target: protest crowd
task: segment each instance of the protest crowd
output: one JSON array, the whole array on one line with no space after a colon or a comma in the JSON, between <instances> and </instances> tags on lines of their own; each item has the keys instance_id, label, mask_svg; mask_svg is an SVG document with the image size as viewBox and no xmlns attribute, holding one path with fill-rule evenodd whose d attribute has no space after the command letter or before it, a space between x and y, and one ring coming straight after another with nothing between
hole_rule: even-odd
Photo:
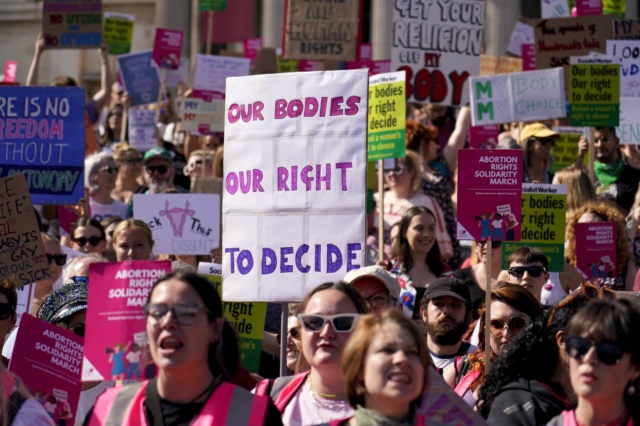
<instances>
[{"instance_id":1,"label":"protest crowd","mask_svg":"<svg viewBox=\"0 0 640 426\"><path fill-rule=\"evenodd\" d=\"M208 426L237 425L422 426L426 425L601 426L640 425L640 59L640 23L610 1L542 0L540 19L518 21L504 57L484 54L484 0L394 1L391 58L372 60L370 44L362 43L362 0L322 1L286 0L282 47L264 46L261 39L244 40L242 52L215 50L208 39L190 63L181 59L183 31L156 27L152 50L131 51L134 16L104 11L110 3L45 0L42 4L43 24L24 83L16 80L16 61L7 60L0 96L0 426ZM39 79L43 54L60 49L94 49L100 61L100 86L94 94L71 76ZM235 0L199 0L200 12L212 30L214 13L223 15Z\"/></svg>"}]
</instances>

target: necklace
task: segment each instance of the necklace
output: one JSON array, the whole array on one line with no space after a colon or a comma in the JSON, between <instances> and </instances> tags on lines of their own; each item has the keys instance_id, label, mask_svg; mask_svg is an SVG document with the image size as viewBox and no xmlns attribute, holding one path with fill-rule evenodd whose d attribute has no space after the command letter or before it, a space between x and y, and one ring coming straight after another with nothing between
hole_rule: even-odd
<instances>
[{"instance_id":1,"label":"necklace","mask_svg":"<svg viewBox=\"0 0 640 426\"><path fill-rule=\"evenodd\" d=\"M343 399L343 398L346 393L347 392L343 392L336 394L323 393L319 391L312 385L311 373L307 381L309 387L312 392L321 397L327 399Z\"/></svg>"}]
</instances>

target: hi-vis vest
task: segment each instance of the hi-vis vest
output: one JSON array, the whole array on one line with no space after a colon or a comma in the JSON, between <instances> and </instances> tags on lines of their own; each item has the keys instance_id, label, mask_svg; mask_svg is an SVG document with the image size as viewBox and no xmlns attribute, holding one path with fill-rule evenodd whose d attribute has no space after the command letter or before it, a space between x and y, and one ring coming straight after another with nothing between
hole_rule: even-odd
<instances>
[{"instance_id":1,"label":"hi-vis vest","mask_svg":"<svg viewBox=\"0 0 640 426\"><path fill-rule=\"evenodd\" d=\"M264 425L269 401L268 397L256 396L241 388L223 381L215 390L206 402L202 410L191 426L243 426ZM148 381L106 390L97 400L88 423L89 426L148 426L145 411L145 392Z\"/></svg>"}]
</instances>

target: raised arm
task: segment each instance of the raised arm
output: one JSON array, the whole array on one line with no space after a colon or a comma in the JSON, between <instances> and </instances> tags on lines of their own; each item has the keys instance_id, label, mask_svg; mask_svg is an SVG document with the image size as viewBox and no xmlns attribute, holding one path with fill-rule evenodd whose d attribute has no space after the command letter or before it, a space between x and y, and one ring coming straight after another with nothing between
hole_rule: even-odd
<instances>
[{"instance_id":1,"label":"raised arm","mask_svg":"<svg viewBox=\"0 0 640 426\"><path fill-rule=\"evenodd\" d=\"M45 49L45 41L42 32L40 32L36 41L35 46L35 50L34 55L25 84L27 86L38 86L38 76L40 56Z\"/></svg>"},{"instance_id":2,"label":"raised arm","mask_svg":"<svg viewBox=\"0 0 640 426\"><path fill-rule=\"evenodd\" d=\"M92 98L95 104L95 110L99 113L108 101L111 93L111 71L108 62L108 47L106 43L102 41L99 48L99 51L101 59L101 88Z\"/></svg>"},{"instance_id":3,"label":"raised arm","mask_svg":"<svg viewBox=\"0 0 640 426\"><path fill-rule=\"evenodd\" d=\"M455 128L443 150L443 154L449 169L453 174L457 168L458 150L464 147L471 122L471 113L469 107L462 107L457 119Z\"/></svg>"}]
</instances>

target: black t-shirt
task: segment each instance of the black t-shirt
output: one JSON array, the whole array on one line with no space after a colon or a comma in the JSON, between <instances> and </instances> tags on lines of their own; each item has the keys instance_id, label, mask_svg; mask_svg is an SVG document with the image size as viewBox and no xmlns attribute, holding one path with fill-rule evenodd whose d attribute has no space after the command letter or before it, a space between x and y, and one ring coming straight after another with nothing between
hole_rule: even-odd
<instances>
[{"instance_id":1,"label":"black t-shirt","mask_svg":"<svg viewBox=\"0 0 640 426\"><path fill-rule=\"evenodd\" d=\"M633 204L640 180L640 170L626 164L625 163L622 173L615 183L605 187L600 181L596 182L596 193L606 199L613 201L623 209L629 211Z\"/></svg>"},{"instance_id":2,"label":"black t-shirt","mask_svg":"<svg viewBox=\"0 0 640 426\"><path fill-rule=\"evenodd\" d=\"M173 144L169 142L164 142L164 148L168 150L171 154L173 158L173 165L175 170L174 181L174 185L177 185L187 190L191 188L191 183L189 177L184 175L184 168L187 163L186 157L182 154L177 152Z\"/></svg>"},{"instance_id":3,"label":"black t-shirt","mask_svg":"<svg viewBox=\"0 0 640 426\"><path fill-rule=\"evenodd\" d=\"M162 398L159 398L161 408L164 422L164 426L189 426L204 406L204 402L198 403L187 403L187 404L171 402Z\"/></svg>"}]
</instances>

